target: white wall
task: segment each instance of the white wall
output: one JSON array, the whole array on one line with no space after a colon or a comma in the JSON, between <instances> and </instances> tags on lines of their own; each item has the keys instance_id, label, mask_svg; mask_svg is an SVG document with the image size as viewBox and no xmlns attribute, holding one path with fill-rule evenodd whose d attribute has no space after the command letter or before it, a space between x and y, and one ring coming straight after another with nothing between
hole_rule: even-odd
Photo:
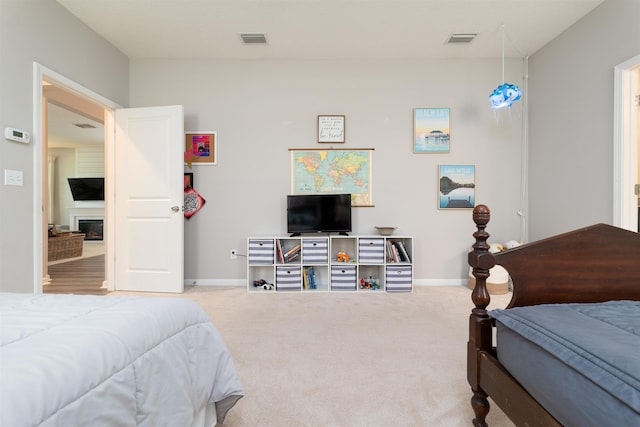
<instances>
[{"instance_id":1,"label":"white wall","mask_svg":"<svg viewBox=\"0 0 640 427\"><path fill-rule=\"evenodd\" d=\"M466 252L472 243L473 224L470 210L437 210L437 164L476 164L477 202L491 206L495 221L491 230L496 242L519 238L520 167L522 107L516 104L510 112L501 111L496 121L487 96L501 82L501 60L399 61L229 61L131 60L131 106L181 104L185 106L185 129L189 131L218 131L218 166L193 166L195 187L208 202L185 226L185 277L199 282L226 283L246 278L245 259L229 260L229 249L237 249L244 254L248 236L286 232L285 196L290 192L290 148L309 148L328 147L316 141L316 120L318 114L344 114L346 118L346 143L335 146L342 148L374 148L373 195L375 207L353 209L355 233L373 233L375 224L398 226L397 234L414 235L415 277L417 282L445 284L461 282L467 275ZM451 154L413 154L412 116L414 107L451 107ZM506 77L509 82L522 85L523 66L521 60L509 60L506 67Z\"/></svg>"},{"instance_id":2,"label":"white wall","mask_svg":"<svg viewBox=\"0 0 640 427\"><path fill-rule=\"evenodd\" d=\"M0 0L0 129L11 127L22 129L33 133L33 61L55 71L121 105L128 105L129 88L128 79L128 58L79 21L53 0ZM24 186L19 187L0 185L0 291L32 292L34 280L33 261L39 248L34 247L33 218L34 212L41 209L40 201L34 201L34 166L34 150L41 150L41 146L35 142L28 145L11 142L0 137L0 171L7 169L24 171ZM40 135L32 135L32 141L38 141Z\"/></svg>"},{"instance_id":3,"label":"white wall","mask_svg":"<svg viewBox=\"0 0 640 427\"><path fill-rule=\"evenodd\" d=\"M529 62L530 90L529 139L530 167L529 180L530 184L529 215L530 239L534 240L594 223L601 222L613 224L613 107L614 67L640 53L640 0L608 0L594 10L532 56Z\"/></svg>"},{"instance_id":4,"label":"white wall","mask_svg":"<svg viewBox=\"0 0 640 427\"><path fill-rule=\"evenodd\" d=\"M49 148L49 156L56 156L56 165L54 193L54 224L69 226L69 213L68 209L74 207L74 203L67 180L68 177L74 177L76 168L76 150L73 148Z\"/></svg>"},{"instance_id":5,"label":"white wall","mask_svg":"<svg viewBox=\"0 0 640 427\"><path fill-rule=\"evenodd\" d=\"M289 191L289 148L316 147L315 128L317 114L345 114L347 118L347 142L344 147L374 147L374 208L355 208L355 232L366 233L379 224L398 225L398 233L415 235L417 281L459 280L467 275L464 257L473 230L469 211L441 211L436 208L437 164L477 164L477 201L491 206L493 217L489 230L495 242L517 238L520 188L521 105L517 104L509 115L501 113L497 123L488 105L487 94L502 81L499 61L224 61L133 61L130 70L128 59L51 0L0 0L0 129L8 126L33 131L32 64L34 60L121 105L142 105L185 104L187 130L215 130L219 132L219 165L194 167L196 187L208 200L206 207L186 224L186 277L206 281L242 280L245 276L244 260L229 261L229 248L243 249L247 235L284 232L284 197ZM529 219L531 240L596 221L612 222L612 109L613 67L640 52L640 30L637 24L640 4L637 0L608 0L530 58L530 205ZM40 208L33 199L34 145L24 145L2 140L0 144L0 168L24 171L25 187L0 186L0 289L31 292L33 280L32 262L35 252L31 213ZM415 155L411 150L412 109L416 107L452 107L452 153L445 155ZM522 85L522 64L517 60L507 61L507 81Z\"/></svg>"},{"instance_id":6,"label":"white wall","mask_svg":"<svg viewBox=\"0 0 640 427\"><path fill-rule=\"evenodd\" d=\"M76 208L76 203L73 199L67 178L82 177L104 177L104 148L101 144L97 146L91 145L74 148L62 147L49 147L48 155L56 157L54 196L54 223L57 225L72 226L69 222L70 209Z\"/></svg>"}]
</instances>

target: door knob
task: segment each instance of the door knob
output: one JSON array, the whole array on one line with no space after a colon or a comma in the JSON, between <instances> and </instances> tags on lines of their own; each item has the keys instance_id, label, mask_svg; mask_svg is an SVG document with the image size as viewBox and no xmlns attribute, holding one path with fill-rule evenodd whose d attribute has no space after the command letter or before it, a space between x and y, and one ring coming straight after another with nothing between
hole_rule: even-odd
<instances>
[{"instance_id":1,"label":"door knob","mask_svg":"<svg viewBox=\"0 0 640 427\"><path fill-rule=\"evenodd\" d=\"M180 210L179 206L174 206L172 207L171 208L172 212L176 213L180 211Z\"/></svg>"}]
</instances>

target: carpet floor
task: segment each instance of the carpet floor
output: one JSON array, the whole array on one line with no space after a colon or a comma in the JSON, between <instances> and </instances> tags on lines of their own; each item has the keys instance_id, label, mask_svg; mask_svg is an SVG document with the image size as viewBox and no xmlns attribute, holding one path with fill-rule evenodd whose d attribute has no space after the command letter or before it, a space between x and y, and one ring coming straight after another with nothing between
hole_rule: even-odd
<instances>
[{"instance_id":1,"label":"carpet floor","mask_svg":"<svg viewBox=\"0 0 640 427\"><path fill-rule=\"evenodd\" d=\"M203 307L222 335L232 355L246 394L228 414L225 425L231 427L260 426L334 426L338 427L379 426L433 426L454 427L471 426L473 415L470 405L471 392L466 380L466 346L468 335L468 316L472 306L469 289L463 286L417 287L413 293L388 294L379 292L359 293L271 293L249 294L244 287L203 287L193 286L177 297L191 299ZM514 424L493 404L486 422L493 427L506 427ZM492 296L491 308L505 307L510 298L510 294ZM115 291L109 295L126 294Z\"/></svg>"}]
</instances>

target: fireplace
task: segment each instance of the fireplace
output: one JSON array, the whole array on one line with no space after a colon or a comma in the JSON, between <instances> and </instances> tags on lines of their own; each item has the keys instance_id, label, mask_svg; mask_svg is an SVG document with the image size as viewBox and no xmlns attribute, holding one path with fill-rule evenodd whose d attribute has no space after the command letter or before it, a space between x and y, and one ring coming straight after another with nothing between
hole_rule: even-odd
<instances>
[{"instance_id":1,"label":"fireplace","mask_svg":"<svg viewBox=\"0 0 640 427\"><path fill-rule=\"evenodd\" d=\"M104 219L86 219L78 218L78 230L85 235L84 241L103 241L103 227Z\"/></svg>"},{"instance_id":2,"label":"fireplace","mask_svg":"<svg viewBox=\"0 0 640 427\"><path fill-rule=\"evenodd\" d=\"M104 209L104 207L97 208L93 207L77 207L69 209L69 229L72 231L79 231L85 234L85 241L103 241Z\"/></svg>"}]
</instances>

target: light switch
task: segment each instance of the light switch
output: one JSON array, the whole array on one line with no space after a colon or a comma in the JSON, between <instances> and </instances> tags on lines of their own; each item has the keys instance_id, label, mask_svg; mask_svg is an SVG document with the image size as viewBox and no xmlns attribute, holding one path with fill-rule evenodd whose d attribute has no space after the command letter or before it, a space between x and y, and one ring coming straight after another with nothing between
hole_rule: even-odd
<instances>
[{"instance_id":1,"label":"light switch","mask_svg":"<svg viewBox=\"0 0 640 427\"><path fill-rule=\"evenodd\" d=\"M23 171L10 170L6 169L4 171L4 184L14 186L23 186Z\"/></svg>"}]
</instances>

